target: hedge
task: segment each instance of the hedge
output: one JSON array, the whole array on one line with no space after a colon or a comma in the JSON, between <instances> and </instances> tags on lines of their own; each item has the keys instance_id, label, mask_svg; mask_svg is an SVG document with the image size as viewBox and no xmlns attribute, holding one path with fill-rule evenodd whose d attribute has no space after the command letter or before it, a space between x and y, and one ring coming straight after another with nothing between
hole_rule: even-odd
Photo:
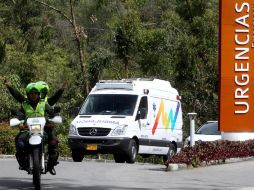
<instances>
[{"instance_id":1,"label":"hedge","mask_svg":"<svg viewBox=\"0 0 254 190\"><path fill-rule=\"evenodd\" d=\"M183 149L178 153L169 159L165 164L168 166L168 164L173 163L182 163L196 167L200 166L203 163L208 164L212 162L218 162L223 161L223 163L226 159L235 158L253 157L254 155L254 140L240 141L217 140L217 141L208 142L200 141L195 144L195 146L191 147L187 147Z\"/></svg>"}]
</instances>

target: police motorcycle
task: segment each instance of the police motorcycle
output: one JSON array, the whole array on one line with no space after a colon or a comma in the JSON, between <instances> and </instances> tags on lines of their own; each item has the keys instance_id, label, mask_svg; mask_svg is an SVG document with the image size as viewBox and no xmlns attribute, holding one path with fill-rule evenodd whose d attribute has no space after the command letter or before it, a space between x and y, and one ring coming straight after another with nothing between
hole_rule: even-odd
<instances>
[{"instance_id":1,"label":"police motorcycle","mask_svg":"<svg viewBox=\"0 0 254 190\"><path fill-rule=\"evenodd\" d=\"M48 154L46 151L46 147L45 147L47 143L46 139L47 134L44 132L44 128L46 124L47 121L56 124L61 124L62 122L62 117L57 115L50 119L46 119L45 117L31 117L26 119L28 120L21 120L17 118L14 118L10 119L10 126L13 127L23 125L27 126L28 130L27 147L27 162L29 163L26 163L28 167L26 170L29 174L33 175L33 182L35 189L40 190L41 188L41 174L45 174L48 172L47 168L48 158Z\"/></svg>"}]
</instances>

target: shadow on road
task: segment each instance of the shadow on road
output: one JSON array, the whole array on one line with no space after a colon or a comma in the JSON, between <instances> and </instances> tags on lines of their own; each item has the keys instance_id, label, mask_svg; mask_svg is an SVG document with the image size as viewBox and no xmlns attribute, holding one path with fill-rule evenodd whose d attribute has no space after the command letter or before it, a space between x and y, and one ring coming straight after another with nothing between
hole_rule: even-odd
<instances>
[{"instance_id":1,"label":"shadow on road","mask_svg":"<svg viewBox=\"0 0 254 190\"><path fill-rule=\"evenodd\" d=\"M0 188L1 190L4 189L21 189L19 190L28 189L33 189L32 182L31 180L24 178L1 178L0 181Z\"/></svg>"},{"instance_id":2,"label":"shadow on road","mask_svg":"<svg viewBox=\"0 0 254 190\"><path fill-rule=\"evenodd\" d=\"M145 170L154 171L158 171L167 172L168 170L168 169L164 167L165 168L150 168Z\"/></svg>"},{"instance_id":3,"label":"shadow on road","mask_svg":"<svg viewBox=\"0 0 254 190\"><path fill-rule=\"evenodd\" d=\"M69 181L69 183L54 183L54 180L50 179L46 180L43 180L42 183L42 189L45 190L59 189L64 190L71 190L69 189L78 190L102 190L100 189L107 190L120 190L118 189L127 190L150 190L152 189L144 188L135 188L131 187L131 188L115 186L89 186L75 185L73 182ZM9 178L5 177L7 178L1 178L0 181L0 190L7 190L5 189L12 190L30 190L34 189L34 188L32 184L32 179L22 178ZM63 181L67 179L62 179Z\"/></svg>"},{"instance_id":4,"label":"shadow on road","mask_svg":"<svg viewBox=\"0 0 254 190\"><path fill-rule=\"evenodd\" d=\"M57 183L52 179L42 180L42 189L45 190L59 189L60 190L71 190L69 189L78 190L129 190L154 190L154 188L141 188L129 187L109 186L105 185L97 186L88 186L77 184L75 184L75 181L69 180L67 182L66 179L57 178L57 180L65 181L66 182L61 183L57 182ZM0 181L0 190L33 190L34 188L32 184L32 180L31 179L23 178L9 178L5 177L7 178L1 178ZM186 188L182 183L179 183L176 189L176 186L167 188L168 190L172 189L173 190L177 189L186 190L202 190L205 188L201 186L200 185L200 181L198 182L194 180L191 186L195 186ZM206 188L211 189L220 189L222 188L219 184L218 186L214 184L205 184ZM227 189L233 185L231 184L225 184L224 186L226 190Z\"/></svg>"}]
</instances>

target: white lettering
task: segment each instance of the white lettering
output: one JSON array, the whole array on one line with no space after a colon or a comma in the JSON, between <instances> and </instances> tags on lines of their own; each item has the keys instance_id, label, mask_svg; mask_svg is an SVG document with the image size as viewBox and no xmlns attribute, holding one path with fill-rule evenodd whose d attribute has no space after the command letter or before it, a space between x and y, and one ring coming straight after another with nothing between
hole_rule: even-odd
<instances>
[{"instance_id":1,"label":"white lettering","mask_svg":"<svg viewBox=\"0 0 254 190\"><path fill-rule=\"evenodd\" d=\"M244 41L239 41L237 33L235 36L235 40L236 44L241 45L245 45L249 43L249 35L246 35L246 38L248 38Z\"/></svg>"},{"instance_id":2,"label":"white lettering","mask_svg":"<svg viewBox=\"0 0 254 190\"><path fill-rule=\"evenodd\" d=\"M235 71L238 72L245 72L249 71L249 62L245 63L235 63ZM246 64L246 67L244 67L244 64ZM241 65L240 66L240 67L237 66Z\"/></svg>"},{"instance_id":3,"label":"white lettering","mask_svg":"<svg viewBox=\"0 0 254 190\"><path fill-rule=\"evenodd\" d=\"M246 114L249 110L249 104L246 102L235 102L236 107L237 106L241 106L246 108L243 110L235 110L235 114Z\"/></svg>"},{"instance_id":4,"label":"white lettering","mask_svg":"<svg viewBox=\"0 0 254 190\"><path fill-rule=\"evenodd\" d=\"M248 25L250 24L246 23L246 19L249 18L249 15L245 15L245 16L240 17L234 20L239 24L243 26L248 27L250 26Z\"/></svg>"},{"instance_id":5,"label":"white lettering","mask_svg":"<svg viewBox=\"0 0 254 190\"><path fill-rule=\"evenodd\" d=\"M234 69L235 73L234 81L236 86L234 94L235 102L234 104L235 106L234 114L246 114L249 110L249 105L247 101L248 100L244 101L242 100L247 99L250 98L248 94L249 90L248 84L250 83L250 78L248 72L250 70L249 65L250 54L249 56L250 48L250 44L249 46L251 36L250 33L249 26L250 26L248 22L250 21L249 16L249 14L243 15L245 13L243 12L249 13L250 9L250 4L245 2L239 5L237 2L235 5L235 11L238 13L243 13L239 17L235 19L235 23L239 25L237 26L236 26L234 39L235 41L235 60L236 60ZM237 62L239 60L247 60L245 61L246 62L242 61Z\"/></svg>"},{"instance_id":6,"label":"white lettering","mask_svg":"<svg viewBox=\"0 0 254 190\"><path fill-rule=\"evenodd\" d=\"M235 59L240 60L247 60L250 58L245 56L246 57L240 57L243 55L249 52L249 48L235 48L236 51L241 51L241 52L235 55Z\"/></svg>"},{"instance_id":7,"label":"white lettering","mask_svg":"<svg viewBox=\"0 0 254 190\"><path fill-rule=\"evenodd\" d=\"M247 95L244 94L247 93L249 89L248 87L246 90L244 90L241 88L237 88L235 91L235 98L243 99L244 98L249 98L249 96Z\"/></svg>"},{"instance_id":8,"label":"white lettering","mask_svg":"<svg viewBox=\"0 0 254 190\"><path fill-rule=\"evenodd\" d=\"M247 12L251 11L250 10L250 8L249 3L243 3L239 9L238 7L238 3L236 3L235 6L235 11L238 13L242 12L245 6L247 9L246 13Z\"/></svg>"}]
</instances>

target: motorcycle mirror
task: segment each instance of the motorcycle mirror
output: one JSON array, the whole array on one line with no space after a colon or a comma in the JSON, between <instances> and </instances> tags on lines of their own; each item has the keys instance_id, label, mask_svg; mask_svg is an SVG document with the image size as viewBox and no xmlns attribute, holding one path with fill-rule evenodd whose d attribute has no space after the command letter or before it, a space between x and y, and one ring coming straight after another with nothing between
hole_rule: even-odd
<instances>
[{"instance_id":1,"label":"motorcycle mirror","mask_svg":"<svg viewBox=\"0 0 254 190\"><path fill-rule=\"evenodd\" d=\"M22 123L23 122L17 119L18 118L13 118L11 119L10 120L10 125L11 127L16 126Z\"/></svg>"},{"instance_id":2,"label":"motorcycle mirror","mask_svg":"<svg viewBox=\"0 0 254 190\"><path fill-rule=\"evenodd\" d=\"M60 116L55 116L51 119L48 120L50 121L57 124L61 124L62 122L62 117Z\"/></svg>"}]
</instances>

